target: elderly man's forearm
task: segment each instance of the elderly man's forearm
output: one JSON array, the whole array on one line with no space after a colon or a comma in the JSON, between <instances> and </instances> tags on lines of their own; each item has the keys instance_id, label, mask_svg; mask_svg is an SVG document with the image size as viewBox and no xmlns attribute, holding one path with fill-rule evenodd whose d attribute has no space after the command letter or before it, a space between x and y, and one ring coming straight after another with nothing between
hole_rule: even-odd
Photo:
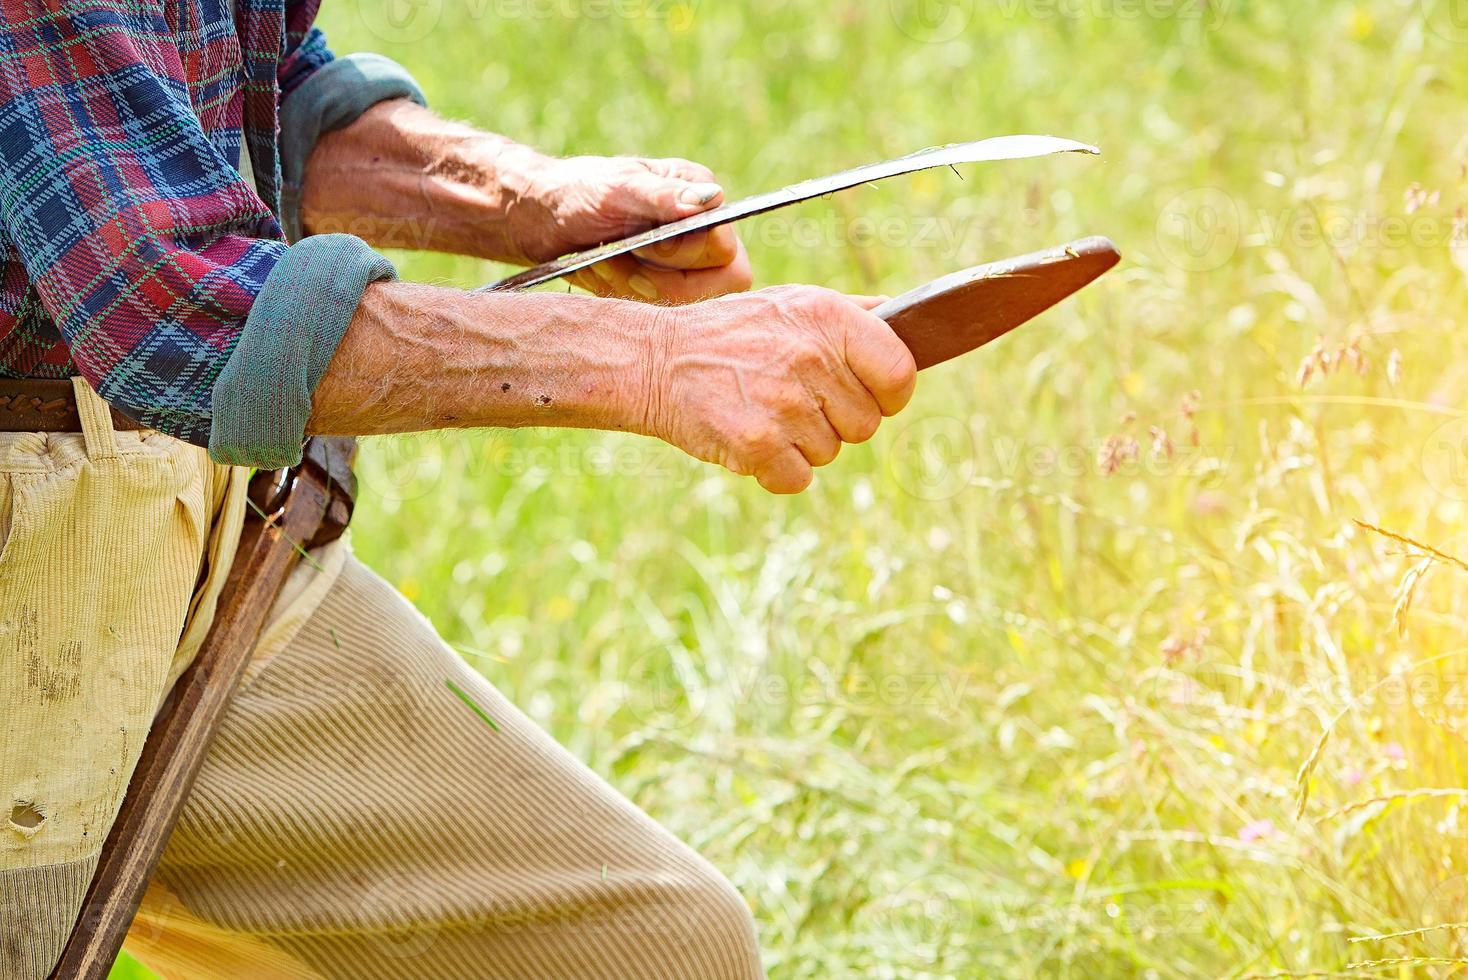
<instances>
[{"instance_id":1,"label":"elderly man's forearm","mask_svg":"<svg viewBox=\"0 0 1468 980\"><path fill-rule=\"evenodd\" d=\"M359 435L451 427L549 425L629 431L660 438L703 460L755 477L772 492L798 492L810 483L813 469L835 459L842 443L870 439L883 417L899 411L912 396L915 368L912 356L887 324L870 313L875 297L849 297L817 287L786 286L683 306L665 307L555 293L470 294L429 286L382 282L370 285L314 393L310 432Z\"/></svg>"},{"instance_id":2,"label":"elderly man's forearm","mask_svg":"<svg viewBox=\"0 0 1468 980\"><path fill-rule=\"evenodd\" d=\"M308 234L346 231L376 246L438 251L527 264L543 257L526 255L520 243L530 236L528 225L544 218L521 205L529 200L531 175L546 159L527 146L444 119L409 100L393 100L373 106L347 127L322 134L306 163L301 200L302 225Z\"/></svg>"},{"instance_id":3,"label":"elderly man's forearm","mask_svg":"<svg viewBox=\"0 0 1468 980\"><path fill-rule=\"evenodd\" d=\"M446 288L399 282L383 282L370 285L314 394L310 433L364 435L463 427L555 426L620 430L642 430L651 386L653 322L663 311L643 304L565 294L472 294Z\"/></svg>"}]
</instances>

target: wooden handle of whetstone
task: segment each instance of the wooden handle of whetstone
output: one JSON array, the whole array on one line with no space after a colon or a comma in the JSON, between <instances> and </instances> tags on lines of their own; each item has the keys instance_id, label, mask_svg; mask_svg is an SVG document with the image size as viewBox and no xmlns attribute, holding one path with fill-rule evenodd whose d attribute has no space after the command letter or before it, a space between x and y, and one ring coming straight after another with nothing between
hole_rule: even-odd
<instances>
[{"instance_id":1,"label":"wooden handle of whetstone","mask_svg":"<svg viewBox=\"0 0 1468 980\"><path fill-rule=\"evenodd\" d=\"M1118 263L1121 254L1110 240L1095 236L1039 252L974 267L937 279L881 305L872 312L886 321L910 349L920 370L959 356L995 340L1080 290Z\"/></svg>"}]
</instances>

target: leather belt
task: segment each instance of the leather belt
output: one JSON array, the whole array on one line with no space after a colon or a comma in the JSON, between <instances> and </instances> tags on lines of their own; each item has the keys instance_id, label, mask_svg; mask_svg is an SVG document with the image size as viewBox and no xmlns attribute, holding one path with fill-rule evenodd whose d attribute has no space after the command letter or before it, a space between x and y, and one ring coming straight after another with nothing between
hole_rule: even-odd
<instances>
[{"instance_id":1,"label":"leather belt","mask_svg":"<svg viewBox=\"0 0 1468 980\"><path fill-rule=\"evenodd\" d=\"M45 380L0 378L0 432L80 432L81 424L71 380ZM125 416L114 408L111 412L113 428L120 431L136 431L147 427Z\"/></svg>"}]
</instances>

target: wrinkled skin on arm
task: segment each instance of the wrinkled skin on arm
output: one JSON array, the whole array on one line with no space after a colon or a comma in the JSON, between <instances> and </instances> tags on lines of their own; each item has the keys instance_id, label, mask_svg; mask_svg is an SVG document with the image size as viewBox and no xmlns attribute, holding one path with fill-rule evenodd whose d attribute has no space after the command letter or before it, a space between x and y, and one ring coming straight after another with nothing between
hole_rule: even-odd
<instances>
[{"instance_id":1,"label":"wrinkled skin on arm","mask_svg":"<svg viewBox=\"0 0 1468 980\"><path fill-rule=\"evenodd\" d=\"M870 439L881 420L905 407L914 389L915 367L911 355L886 324L868 311L878 300L850 297L815 286L783 286L677 308L556 293L467 293L433 286L391 282L371 285L315 395L311 432L356 435L453 427L546 425L630 431L662 439L696 457L753 477L774 493L800 492L810 484L814 468L832 462L843 443Z\"/></svg>"},{"instance_id":2,"label":"wrinkled skin on arm","mask_svg":"<svg viewBox=\"0 0 1468 980\"><path fill-rule=\"evenodd\" d=\"M376 246L440 251L531 265L717 207L725 198L709 169L688 160L585 156L555 159L505 138L442 119L412 101L395 100L375 105L348 127L323 134L306 165L302 203L302 220L309 234L337 231L355 234ZM682 303L749 289L752 277L748 256L731 227L720 227L609 261L575 275L574 282L600 296Z\"/></svg>"},{"instance_id":3,"label":"wrinkled skin on arm","mask_svg":"<svg viewBox=\"0 0 1468 980\"><path fill-rule=\"evenodd\" d=\"M814 286L782 286L750 294L750 260L731 228L723 227L610 261L578 275L593 297L552 292L475 294L432 286L387 281L369 286L314 398L311 432L358 435L452 427L547 425L630 431L662 439L701 459L756 478L770 492L798 493L844 444L864 441L911 399L916 374L912 356L887 325L869 312L881 299L852 297ZM689 161L598 157L548 158L512 141L440 119L415 104L403 101L379 104L345 129L324 136L308 161L301 213L308 232L351 232L378 246L427 249L533 264L720 205L724 197L708 169Z\"/></svg>"}]
</instances>

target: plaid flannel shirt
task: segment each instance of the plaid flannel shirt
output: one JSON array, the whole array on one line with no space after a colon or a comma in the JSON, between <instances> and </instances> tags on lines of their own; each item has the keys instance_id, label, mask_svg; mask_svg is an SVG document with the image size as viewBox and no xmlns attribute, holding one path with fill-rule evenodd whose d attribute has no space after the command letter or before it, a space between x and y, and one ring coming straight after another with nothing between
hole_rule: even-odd
<instances>
[{"instance_id":1,"label":"plaid flannel shirt","mask_svg":"<svg viewBox=\"0 0 1468 980\"><path fill-rule=\"evenodd\" d=\"M374 54L335 59L313 23L320 0L166 0L0 0L0 377L56 378L82 374L117 409L145 424L202 445L223 462L277 466L297 460L313 391L369 281L393 276L392 266L352 235L322 235L287 244L281 223L300 231L295 209L304 162L321 131L345 124L381 98L424 98L403 69ZM242 146L255 180L252 187L240 174Z\"/></svg>"}]
</instances>

